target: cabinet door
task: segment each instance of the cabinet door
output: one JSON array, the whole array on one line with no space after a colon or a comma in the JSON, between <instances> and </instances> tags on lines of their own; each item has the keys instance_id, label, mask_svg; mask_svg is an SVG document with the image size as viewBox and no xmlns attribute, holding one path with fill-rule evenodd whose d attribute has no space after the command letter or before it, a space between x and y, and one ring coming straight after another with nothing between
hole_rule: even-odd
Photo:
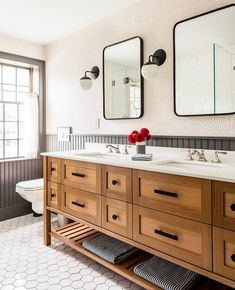
<instances>
[{"instance_id":1,"label":"cabinet door","mask_svg":"<svg viewBox=\"0 0 235 290\"><path fill-rule=\"evenodd\" d=\"M214 267L214 272L225 277L226 277L235 281L235 232L230 231L215 227L214 226L213 233L213 244L214 242L213 249L214 254L213 256L214 262L213 269Z\"/></svg>"},{"instance_id":2,"label":"cabinet door","mask_svg":"<svg viewBox=\"0 0 235 290\"><path fill-rule=\"evenodd\" d=\"M134 192L133 199L135 204L154 209L179 216L206 223L211 224L212 217L211 206L211 181L197 178L151 172L139 170L133 170L133 182Z\"/></svg>"},{"instance_id":3,"label":"cabinet door","mask_svg":"<svg viewBox=\"0 0 235 290\"><path fill-rule=\"evenodd\" d=\"M213 224L216 226L225 228L231 230L235 231L235 184L231 183L221 182L216 182L213 182L213 202L214 206L213 219Z\"/></svg>"},{"instance_id":4,"label":"cabinet door","mask_svg":"<svg viewBox=\"0 0 235 290\"><path fill-rule=\"evenodd\" d=\"M48 180L53 182L60 183L61 181L61 159L52 157L48 157L47 172Z\"/></svg>"},{"instance_id":5,"label":"cabinet door","mask_svg":"<svg viewBox=\"0 0 235 290\"><path fill-rule=\"evenodd\" d=\"M208 270L212 270L212 233L211 226L209 225L164 213L154 210L134 205L133 208L133 238L134 240L150 247L154 249L165 253Z\"/></svg>"},{"instance_id":6,"label":"cabinet door","mask_svg":"<svg viewBox=\"0 0 235 290\"><path fill-rule=\"evenodd\" d=\"M101 165L93 163L84 162L71 160L64 160L63 163L63 171L62 176L63 174L62 183L65 185L71 186L75 188L83 190L100 194L101 192Z\"/></svg>"},{"instance_id":7,"label":"cabinet door","mask_svg":"<svg viewBox=\"0 0 235 290\"><path fill-rule=\"evenodd\" d=\"M108 197L125 201L130 202L132 202L132 170L130 169L112 166L103 165L102 168L102 194Z\"/></svg>"},{"instance_id":8,"label":"cabinet door","mask_svg":"<svg viewBox=\"0 0 235 290\"><path fill-rule=\"evenodd\" d=\"M110 198L102 197L102 227L106 229L129 238L132 238L132 204L117 200Z\"/></svg>"},{"instance_id":9,"label":"cabinet door","mask_svg":"<svg viewBox=\"0 0 235 290\"><path fill-rule=\"evenodd\" d=\"M67 186L62 186L61 193L61 201L62 199L61 207L62 211L71 215L75 217L77 217L85 221L92 223L96 225L101 226L101 196L96 194Z\"/></svg>"},{"instance_id":10,"label":"cabinet door","mask_svg":"<svg viewBox=\"0 0 235 290\"><path fill-rule=\"evenodd\" d=\"M52 182L48 182L47 191L47 202L48 206L58 209L60 209L60 185L57 183Z\"/></svg>"}]
</instances>

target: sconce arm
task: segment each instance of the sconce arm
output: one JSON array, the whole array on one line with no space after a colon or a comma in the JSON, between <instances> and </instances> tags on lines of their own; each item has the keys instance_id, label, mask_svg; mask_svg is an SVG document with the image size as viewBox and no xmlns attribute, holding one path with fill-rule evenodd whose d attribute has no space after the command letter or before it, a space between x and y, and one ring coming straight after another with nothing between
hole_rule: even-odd
<instances>
[{"instance_id":1,"label":"sconce arm","mask_svg":"<svg viewBox=\"0 0 235 290\"><path fill-rule=\"evenodd\" d=\"M158 49L158 50L153 53L155 54L150 55L149 58L149 62L151 62L157 64L159 66L163 64L165 62L166 58L166 52L162 49Z\"/></svg>"},{"instance_id":2,"label":"sconce arm","mask_svg":"<svg viewBox=\"0 0 235 290\"><path fill-rule=\"evenodd\" d=\"M92 71L85 71L85 77L87 77L87 73L92 73Z\"/></svg>"}]
</instances>

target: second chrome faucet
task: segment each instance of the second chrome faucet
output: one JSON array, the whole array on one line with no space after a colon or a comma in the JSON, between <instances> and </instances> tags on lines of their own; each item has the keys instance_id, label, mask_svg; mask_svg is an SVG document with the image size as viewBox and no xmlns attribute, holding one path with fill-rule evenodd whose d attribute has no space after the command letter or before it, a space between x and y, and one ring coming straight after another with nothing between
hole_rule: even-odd
<instances>
[{"instance_id":1,"label":"second chrome faucet","mask_svg":"<svg viewBox=\"0 0 235 290\"><path fill-rule=\"evenodd\" d=\"M188 149L188 154L186 158L186 160L196 160L192 157L196 156L197 160L196 158L197 161L206 162L208 161L205 155L205 151L203 149L200 151L199 151L195 149ZM227 154L227 152L223 151L215 151L215 154L213 160L210 162L215 163L221 163L221 161L219 157L219 154Z\"/></svg>"}]
</instances>

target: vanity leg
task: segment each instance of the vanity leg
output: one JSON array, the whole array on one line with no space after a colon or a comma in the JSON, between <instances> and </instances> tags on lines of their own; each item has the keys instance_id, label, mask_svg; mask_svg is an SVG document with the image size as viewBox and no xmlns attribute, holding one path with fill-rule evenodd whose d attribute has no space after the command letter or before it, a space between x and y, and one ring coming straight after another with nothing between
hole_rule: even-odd
<instances>
[{"instance_id":1,"label":"vanity leg","mask_svg":"<svg viewBox=\"0 0 235 290\"><path fill-rule=\"evenodd\" d=\"M44 215L44 245L48 246L51 245L51 235L49 234L51 230L51 211L50 211L46 209L45 208Z\"/></svg>"}]
</instances>

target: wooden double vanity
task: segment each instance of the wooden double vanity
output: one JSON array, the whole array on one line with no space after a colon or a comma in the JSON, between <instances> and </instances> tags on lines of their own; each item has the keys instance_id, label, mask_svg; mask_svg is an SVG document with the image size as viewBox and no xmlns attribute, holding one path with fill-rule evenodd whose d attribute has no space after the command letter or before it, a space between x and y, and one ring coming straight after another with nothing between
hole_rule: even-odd
<instances>
[{"instance_id":1,"label":"wooden double vanity","mask_svg":"<svg viewBox=\"0 0 235 290\"><path fill-rule=\"evenodd\" d=\"M153 255L160 257L230 286L235 287L235 184L227 182L142 170L88 162L54 157L49 154L44 159L45 204L44 221L44 240L46 245L51 244L51 235L87 256L133 281L147 289L160 289L134 274L133 267ZM113 265L83 248L81 244L85 240L97 237L101 233L105 233L132 245L140 249L139 254L119 265ZM55 229L51 228L51 212L59 213L73 220L70 224Z\"/></svg>"}]
</instances>

